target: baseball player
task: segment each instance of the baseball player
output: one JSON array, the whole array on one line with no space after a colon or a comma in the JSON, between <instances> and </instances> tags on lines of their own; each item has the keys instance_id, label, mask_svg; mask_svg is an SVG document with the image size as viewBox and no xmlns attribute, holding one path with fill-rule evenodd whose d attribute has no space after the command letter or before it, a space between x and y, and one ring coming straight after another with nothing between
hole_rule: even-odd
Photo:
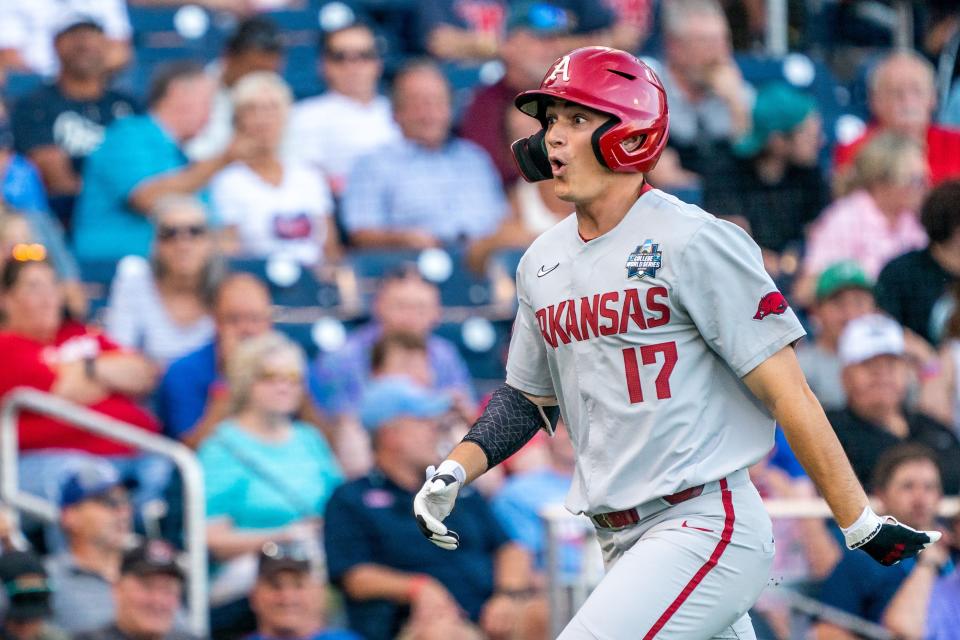
<instances>
[{"instance_id":1,"label":"baseball player","mask_svg":"<svg viewBox=\"0 0 960 640\"><path fill-rule=\"evenodd\" d=\"M512 146L526 180L554 179L556 195L574 204L577 211L538 238L521 259L516 275L519 306L509 352L506 379L466 437L436 469L427 469L427 480L413 501L415 516L424 534L439 547L456 550L459 537L441 522L453 509L459 488L514 453L541 428L551 431L560 409L576 452L576 468L566 503L568 510L589 515L595 524L608 572L560 636L561 640L754 638L747 612L765 586L774 551L770 520L746 471L773 447L774 419L782 426L795 452L828 503L850 549L862 549L884 565L912 556L941 537L939 533L917 531L873 512L820 405L807 386L792 347L805 331L763 268L759 248L743 230L647 185L643 175L654 167L667 139L667 102L661 82L649 68L627 52L592 46L561 56L547 72L539 89L519 94L515 106L543 124L539 133Z\"/></svg>"}]
</instances>

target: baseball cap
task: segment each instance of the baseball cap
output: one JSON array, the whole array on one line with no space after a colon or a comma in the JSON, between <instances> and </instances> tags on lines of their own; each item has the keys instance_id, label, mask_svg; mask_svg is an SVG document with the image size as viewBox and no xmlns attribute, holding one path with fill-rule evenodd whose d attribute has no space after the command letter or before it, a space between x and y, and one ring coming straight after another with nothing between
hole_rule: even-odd
<instances>
[{"instance_id":1,"label":"baseball cap","mask_svg":"<svg viewBox=\"0 0 960 640\"><path fill-rule=\"evenodd\" d=\"M746 158L755 156L761 152L772 134L777 133L787 133L793 131L808 115L816 110L816 104L813 98L807 94L784 82L777 82L761 87L757 94L752 113L752 129L747 135L734 144L733 149L736 155Z\"/></svg>"},{"instance_id":2,"label":"baseball cap","mask_svg":"<svg viewBox=\"0 0 960 640\"><path fill-rule=\"evenodd\" d=\"M571 14L560 7L547 2L523 1L511 4L506 20L506 29L508 33L518 29L525 29L543 36L569 34L573 27Z\"/></svg>"},{"instance_id":3,"label":"baseball cap","mask_svg":"<svg viewBox=\"0 0 960 640\"><path fill-rule=\"evenodd\" d=\"M143 576L159 574L169 575L185 580L185 574L178 561L176 549L167 541L160 539L150 539L125 552L122 559L120 571L122 575L132 575Z\"/></svg>"},{"instance_id":4,"label":"baseball cap","mask_svg":"<svg viewBox=\"0 0 960 640\"><path fill-rule=\"evenodd\" d=\"M267 542L262 546L258 559L258 577L265 578L270 578L283 571L292 571L300 573L307 573L311 571L311 563L309 551L303 543L289 542Z\"/></svg>"},{"instance_id":5,"label":"baseball cap","mask_svg":"<svg viewBox=\"0 0 960 640\"><path fill-rule=\"evenodd\" d=\"M85 28L91 28L102 33L104 30L102 24L89 15L76 13L66 13L57 23L54 38L55 40L63 35L78 29Z\"/></svg>"},{"instance_id":6,"label":"baseball cap","mask_svg":"<svg viewBox=\"0 0 960 640\"><path fill-rule=\"evenodd\" d=\"M841 291L853 288L858 288L873 292L873 283L869 277L856 261L841 261L832 264L825 269L818 278L815 291L815 297L818 302L828 298Z\"/></svg>"},{"instance_id":7,"label":"baseball cap","mask_svg":"<svg viewBox=\"0 0 960 640\"><path fill-rule=\"evenodd\" d=\"M838 348L839 358L843 366L854 365L878 356L885 355L901 356L904 352L904 333L902 328L897 322L886 316L878 314L869 314L850 321L844 329L839 339Z\"/></svg>"},{"instance_id":8,"label":"baseball cap","mask_svg":"<svg viewBox=\"0 0 960 640\"><path fill-rule=\"evenodd\" d=\"M0 556L0 580L3 584L8 600L6 617L19 621L34 620L44 618L52 614L50 599L51 589L46 571L40 559L32 553L20 551L9 551Z\"/></svg>"},{"instance_id":9,"label":"baseball cap","mask_svg":"<svg viewBox=\"0 0 960 640\"><path fill-rule=\"evenodd\" d=\"M450 398L440 393L422 389L403 377L388 377L374 382L365 390L361 404L360 414L361 422L368 431L376 431L386 423L399 417L432 418L441 416L450 409L452 402Z\"/></svg>"},{"instance_id":10,"label":"baseball cap","mask_svg":"<svg viewBox=\"0 0 960 640\"><path fill-rule=\"evenodd\" d=\"M127 488L131 488L131 483L123 481L115 469L107 463L85 467L75 472L68 477L61 490L60 505L61 509L75 505L85 501L105 495L118 485Z\"/></svg>"}]
</instances>

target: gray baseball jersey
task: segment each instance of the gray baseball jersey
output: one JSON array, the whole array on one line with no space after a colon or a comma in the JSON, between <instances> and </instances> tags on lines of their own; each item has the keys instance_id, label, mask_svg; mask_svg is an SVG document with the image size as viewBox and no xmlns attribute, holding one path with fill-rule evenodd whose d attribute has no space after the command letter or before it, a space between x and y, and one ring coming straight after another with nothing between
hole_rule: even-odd
<instances>
[{"instance_id":1,"label":"gray baseball jersey","mask_svg":"<svg viewBox=\"0 0 960 640\"><path fill-rule=\"evenodd\" d=\"M620 223L608 233L586 243L579 235L574 214L540 236L522 257L516 276L519 304L507 365L507 384L532 395L556 396L577 454L576 469L566 505L572 512L592 514L623 510L690 487L717 480L760 460L772 448L775 422L740 379L770 356L805 335L802 326L764 269L759 248L743 230L655 189L644 192Z\"/></svg>"}]
</instances>

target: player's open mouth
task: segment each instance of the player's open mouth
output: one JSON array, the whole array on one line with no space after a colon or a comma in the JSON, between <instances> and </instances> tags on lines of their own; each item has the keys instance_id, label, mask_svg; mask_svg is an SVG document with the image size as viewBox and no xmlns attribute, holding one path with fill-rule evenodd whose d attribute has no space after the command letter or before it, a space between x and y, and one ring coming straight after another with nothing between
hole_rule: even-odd
<instances>
[{"instance_id":1,"label":"player's open mouth","mask_svg":"<svg viewBox=\"0 0 960 640\"><path fill-rule=\"evenodd\" d=\"M556 177L564 172L567 163L554 157L550 157L550 162L553 175Z\"/></svg>"}]
</instances>

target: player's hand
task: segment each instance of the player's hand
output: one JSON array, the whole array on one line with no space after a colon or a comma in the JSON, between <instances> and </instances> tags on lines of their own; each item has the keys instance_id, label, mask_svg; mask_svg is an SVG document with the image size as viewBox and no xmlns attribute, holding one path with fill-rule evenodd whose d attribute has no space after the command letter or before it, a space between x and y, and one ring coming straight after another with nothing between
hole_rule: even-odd
<instances>
[{"instance_id":1,"label":"player's hand","mask_svg":"<svg viewBox=\"0 0 960 640\"><path fill-rule=\"evenodd\" d=\"M445 526L442 522L452 511L462 482L453 471L443 468L448 464L459 465L445 461L438 470L432 465L426 469L426 481L415 497L413 506L415 518L422 533L434 544L446 550L456 550L459 545L459 535Z\"/></svg>"},{"instance_id":2,"label":"player's hand","mask_svg":"<svg viewBox=\"0 0 960 640\"><path fill-rule=\"evenodd\" d=\"M913 557L939 540L942 534L936 531L919 531L901 523L891 516L879 516L868 508L855 524L844 531L846 546L851 549L862 549L882 565L889 566L899 563L903 559Z\"/></svg>"}]
</instances>

